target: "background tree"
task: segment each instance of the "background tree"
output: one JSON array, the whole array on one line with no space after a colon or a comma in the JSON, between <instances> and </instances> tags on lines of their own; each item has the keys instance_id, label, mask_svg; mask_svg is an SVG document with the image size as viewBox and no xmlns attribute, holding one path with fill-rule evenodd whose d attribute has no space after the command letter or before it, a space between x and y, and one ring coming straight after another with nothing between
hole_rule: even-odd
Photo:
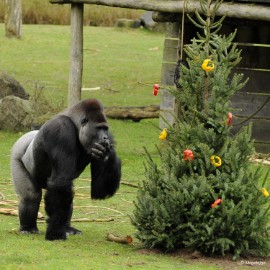
<instances>
[{"instance_id":1,"label":"background tree","mask_svg":"<svg viewBox=\"0 0 270 270\"><path fill-rule=\"evenodd\" d=\"M5 35L8 37L13 37L20 38L21 36L22 15L22 4L21 0L5 0Z\"/></svg>"},{"instance_id":2,"label":"background tree","mask_svg":"<svg viewBox=\"0 0 270 270\"><path fill-rule=\"evenodd\" d=\"M241 74L233 73L233 68L241 61L240 52L233 42L235 32L226 37L218 34L222 24L224 17L216 19L215 13L219 8L221 1L202 0L201 5L204 15L195 12L196 17L188 17L198 28L198 34L185 49L187 63L180 66L180 88L172 92L181 108L181 117L176 119L174 125L167 128L160 136L164 143L158 149L160 161L156 161L147 151L146 170L146 178L139 190L132 220L137 229L137 236L146 246L170 250L184 247L188 247L209 254L219 254L232 253L236 257L242 254L252 252L259 254L268 254L270 248L269 241L270 237L269 222L269 196L266 185L267 176L262 176L259 169L254 172L250 167L249 158L253 151L253 145L250 126L243 128L235 137L231 135L232 109L230 100L234 93L242 88L246 82Z\"/></svg>"}]
</instances>

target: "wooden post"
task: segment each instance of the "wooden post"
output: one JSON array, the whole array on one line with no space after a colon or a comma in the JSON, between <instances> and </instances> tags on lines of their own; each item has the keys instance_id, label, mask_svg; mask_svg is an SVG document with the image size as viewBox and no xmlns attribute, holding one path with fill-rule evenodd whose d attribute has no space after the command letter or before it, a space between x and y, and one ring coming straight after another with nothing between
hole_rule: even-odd
<instances>
[{"instance_id":1,"label":"wooden post","mask_svg":"<svg viewBox=\"0 0 270 270\"><path fill-rule=\"evenodd\" d=\"M6 37L15 37L20 38L21 36L22 15L22 9L21 0L6 0L5 3L5 33Z\"/></svg>"},{"instance_id":2,"label":"wooden post","mask_svg":"<svg viewBox=\"0 0 270 270\"><path fill-rule=\"evenodd\" d=\"M178 54L179 32L179 22L174 22L172 23L166 23L166 31L164 44L163 57L162 69L161 76L161 83L166 89L166 84L169 87L174 87L174 76L177 60L178 62ZM167 126L166 121L173 125L174 121L174 116L177 112L177 108L175 98L165 89L162 89L160 111L161 118L160 119L160 127L163 128ZM165 120L164 122L163 117Z\"/></svg>"},{"instance_id":3,"label":"wooden post","mask_svg":"<svg viewBox=\"0 0 270 270\"><path fill-rule=\"evenodd\" d=\"M84 4L71 4L71 38L70 61L70 72L69 77L68 100L68 105L71 106L79 102L81 98L82 77L83 65L83 16Z\"/></svg>"}]
</instances>

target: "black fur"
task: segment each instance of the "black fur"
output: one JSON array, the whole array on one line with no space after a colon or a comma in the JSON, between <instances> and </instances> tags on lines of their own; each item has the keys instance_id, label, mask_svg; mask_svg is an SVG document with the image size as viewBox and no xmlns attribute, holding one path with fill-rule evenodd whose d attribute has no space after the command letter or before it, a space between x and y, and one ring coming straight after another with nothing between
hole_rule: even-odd
<instances>
[{"instance_id":1,"label":"black fur","mask_svg":"<svg viewBox=\"0 0 270 270\"><path fill-rule=\"evenodd\" d=\"M73 180L78 177L88 164L91 163L91 173L92 177L91 188L91 197L94 199L104 199L113 196L119 186L121 175L121 163L114 150L112 137L108 130L108 124L101 105L96 99L89 99L81 102L53 118L41 127L40 131L31 132L23 136L17 141L13 147L11 158L11 162L12 176L16 191L20 198L19 212L20 224L20 231L23 233L38 233L36 221L41 197L41 188L46 189L45 200L45 209L48 214L46 240L66 239L66 234L78 234L81 232L71 226L70 221L72 214L73 188Z\"/></svg>"}]
</instances>

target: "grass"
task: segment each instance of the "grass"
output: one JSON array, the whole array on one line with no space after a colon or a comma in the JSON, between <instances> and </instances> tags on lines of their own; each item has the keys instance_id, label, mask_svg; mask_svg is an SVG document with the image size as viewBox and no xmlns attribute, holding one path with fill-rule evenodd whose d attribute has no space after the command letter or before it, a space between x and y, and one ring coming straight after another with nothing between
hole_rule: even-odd
<instances>
[{"instance_id":1,"label":"grass","mask_svg":"<svg viewBox=\"0 0 270 270\"><path fill-rule=\"evenodd\" d=\"M104 28L84 27L84 60L83 87L87 88L96 87L101 87L101 91L83 91L82 98L93 97L103 98L102 99L105 106L119 105L134 105L159 104L159 97L152 96L152 85L160 80L161 64L162 60L163 38L163 34L151 33L143 29L137 30L126 30L115 28ZM42 89L46 96L51 99L53 103L66 104L69 72L69 26L56 27L49 25L45 25L41 27L36 25L23 26L23 37L21 40L13 39L5 39L0 44L0 54L6 57L0 57L0 67L20 81L29 93L33 94L36 89ZM4 37L4 25L0 23L0 37Z\"/></svg>"},{"instance_id":2,"label":"grass","mask_svg":"<svg viewBox=\"0 0 270 270\"><path fill-rule=\"evenodd\" d=\"M123 269L130 267L137 269L219 269L225 266L234 269L245 269L239 263L228 260L202 259L193 260L181 253L171 254L164 254L142 250L141 244L135 238L133 243L129 245L122 245L106 241L106 236L108 232L123 236L128 234L134 237L135 229L131 224L129 217L132 213L134 208L133 202L136 198L136 188L122 184L118 192L113 198L103 201L93 201L89 200L90 172L88 167L75 182L74 218L104 219L110 217L115 220L111 222L82 222L73 224L85 233L81 236L70 236L66 242L61 241L49 242L44 240L45 224L41 223L39 227L42 235L18 235L18 217L0 215L0 264L2 269ZM84 72L83 83L84 87L93 87L100 86L102 90L93 92L83 92L83 98L98 97L106 106L119 105L134 105L159 104L159 97L152 96L152 84L159 81L162 57L163 35L151 33L143 30L121 30L113 28L101 28L85 27L84 60ZM4 34L4 26L0 24L0 64L1 68L18 79L32 96L38 88L42 92L46 99L51 100L53 106L60 109L66 105L69 67L69 27L65 26L35 25L23 25L23 36L21 40L3 38ZM150 153L155 154L155 144L159 143L158 139L159 131L157 127L159 123L157 118L136 123L129 121L109 120L111 128L117 142L117 151L123 162L123 182L137 184L145 177L143 168L144 156L143 146L147 146ZM0 131L0 191L7 200L17 200L10 179L9 159L11 146L21 134ZM15 202L11 202L9 206L0 207L16 208ZM43 204L40 210L44 215Z\"/></svg>"}]
</instances>

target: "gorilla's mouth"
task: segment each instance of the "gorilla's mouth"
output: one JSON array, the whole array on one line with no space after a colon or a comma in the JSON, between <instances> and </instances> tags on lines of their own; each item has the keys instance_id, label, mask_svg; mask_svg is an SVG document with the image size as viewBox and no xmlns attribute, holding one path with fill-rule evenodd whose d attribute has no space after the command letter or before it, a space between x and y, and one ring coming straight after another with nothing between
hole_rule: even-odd
<instances>
[{"instance_id":1,"label":"gorilla's mouth","mask_svg":"<svg viewBox=\"0 0 270 270\"><path fill-rule=\"evenodd\" d=\"M107 151L111 148L111 144L109 140L110 139L105 138L103 142L99 143L107 149Z\"/></svg>"}]
</instances>

